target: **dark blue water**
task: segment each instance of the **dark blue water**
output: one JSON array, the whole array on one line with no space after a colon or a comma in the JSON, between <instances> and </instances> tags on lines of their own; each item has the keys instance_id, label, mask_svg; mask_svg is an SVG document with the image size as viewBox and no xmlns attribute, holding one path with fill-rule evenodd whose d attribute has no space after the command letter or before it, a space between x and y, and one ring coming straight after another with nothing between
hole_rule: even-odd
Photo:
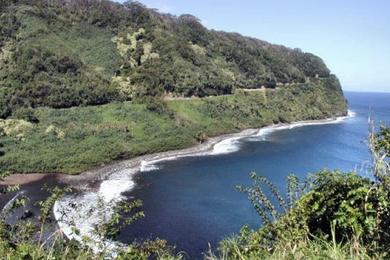
<instances>
[{"instance_id":1,"label":"dark blue water","mask_svg":"<svg viewBox=\"0 0 390 260\"><path fill-rule=\"evenodd\" d=\"M240 184L250 184L249 173L253 171L265 176L280 188L284 188L287 174L293 173L303 178L309 173L314 173L324 168L351 171L357 168L362 175L367 175L367 164L370 158L366 143L368 132L367 118L371 107L375 119L390 124L390 94L366 93L346 93L350 109L357 115L339 124L308 126L275 132L266 137L265 141L242 140L239 152L225 155L188 158L165 162L159 165L160 170L139 174L137 178L137 187L127 195L143 200L146 217L122 232L120 240L130 242L135 238L162 238L168 240L170 244L176 245L178 251L184 251L192 258L201 258L203 252L207 251L209 242L215 248L221 239L238 232L242 225L247 224L257 229L262 223L245 196L234 188Z\"/></svg>"}]
</instances>

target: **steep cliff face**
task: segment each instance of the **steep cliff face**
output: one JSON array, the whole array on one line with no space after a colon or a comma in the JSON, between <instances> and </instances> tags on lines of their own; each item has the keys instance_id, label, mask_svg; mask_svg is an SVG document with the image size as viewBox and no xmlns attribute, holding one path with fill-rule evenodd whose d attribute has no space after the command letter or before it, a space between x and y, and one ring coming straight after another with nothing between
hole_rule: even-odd
<instances>
[{"instance_id":1,"label":"steep cliff face","mask_svg":"<svg viewBox=\"0 0 390 260\"><path fill-rule=\"evenodd\" d=\"M119 101L132 100L146 96L203 96L232 94L238 88L282 88L290 84L314 82L318 79L334 79L327 67L320 58L312 54L236 34L209 30L202 26L198 19L190 15L183 15L179 17L159 13L134 2L122 4L106 1L54 0L50 1L36 0L15 0L2 2L0 21L0 117L5 118L14 115L22 107L34 108L43 106L62 108L84 105L96 105ZM333 80L331 88L341 96L341 88L337 80Z\"/></svg>"}]
</instances>

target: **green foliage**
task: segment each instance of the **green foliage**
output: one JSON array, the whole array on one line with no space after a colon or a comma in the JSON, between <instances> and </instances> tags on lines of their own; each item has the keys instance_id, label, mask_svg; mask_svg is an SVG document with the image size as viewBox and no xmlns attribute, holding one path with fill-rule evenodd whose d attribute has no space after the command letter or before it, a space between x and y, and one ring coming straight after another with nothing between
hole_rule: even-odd
<instances>
[{"instance_id":1,"label":"green foliage","mask_svg":"<svg viewBox=\"0 0 390 260\"><path fill-rule=\"evenodd\" d=\"M117 90L111 86L110 81L95 73L85 71L81 62L78 58L60 54L45 50L40 47L32 47L30 46L19 50L13 54L8 66L4 66L0 72L1 82L0 87L5 89L6 97L8 106L3 107L4 110L16 111L20 107L31 107L48 106L56 108L76 106L84 104L89 105L103 104L116 99L119 94Z\"/></svg>"},{"instance_id":2,"label":"green foliage","mask_svg":"<svg viewBox=\"0 0 390 260\"><path fill-rule=\"evenodd\" d=\"M109 1L14 0L0 2L0 118L14 118L1 121L0 140L0 172L55 172L76 173L119 159L185 147L198 142L204 142L207 137L275 123L282 123L343 115L347 110L339 82L329 71L322 60L314 55L235 34L207 30L198 19L190 15L174 16L157 13L136 2L116 3ZM280 257L277 248L290 247L294 241L301 242L296 250L309 257L321 252L326 256L367 257L365 250L348 252L338 240L355 238L364 243L387 243L387 190L379 185L373 189L370 182L351 175L346 177L324 173L313 184L312 190L299 200L303 191L302 185L296 177L290 175L287 200L265 179L252 174L256 186L242 188L250 197L263 220L269 224L259 231L243 230L238 240L223 246L227 257L238 258ZM93 255L89 249L55 235L53 244L49 248L44 241L32 239L36 233L42 234L54 203L67 190L53 189L48 199L41 203L41 223L21 223L11 226L2 219L0 223L0 255L10 259L103 259L105 255ZM132 244L118 254L118 259L146 259L150 257L173 259L172 250L163 239ZM129 224L142 216L137 200L130 204L119 204L111 221L97 228L104 236L115 237L122 224ZM328 221L334 221L336 228L345 232L329 245L326 235L331 235ZM163 101L162 96L206 97L201 99ZM236 88L259 88L263 86L269 89L252 92L240 91L234 94ZM16 208L26 203L22 195L9 210ZM261 185L265 185L274 196L274 200L268 199ZM311 233L325 235L324 243L311 237ZM1 192L16 191L19 187L10 187ZM118 211L128 212L130 218L124 218ZM280 208L289 213L283 217ZM279 206L271 204L276 200Z\"/></svg>"},{"instance_id":3,"label":"green foliage","mask_svg":"<svg viewBox=\"0 0 390 260\"><path fill-rule=\"evenodd\" d=\"M35 115L35 111L31 108L20 108L14 112L13 115L14 118L24 120L31 123L39 123L39 121L37 117Z\"/></svg>"},{"instance_id":4,"label":"green foliage","mask_svg":"<svg viewBox=\"0 0 390 260\"><path fill-rule=\"evenodd\" d=\"M376 134L376 140L375 147L376 145L376 150L382 154L382 155L389 156L390 152L390 128L389 128L384 125L382 125L380 129L379 133Z\"/></svg>"},{"instance_id":5,"label":"green foliage","mask_svg":"<svg viewBox=\"0 0 390 260\"><path fill-rule=\"evenodd\" d=\"M384 152L388 154L390 153L390 128L389 128L385 126L381 126L380 132L377 135L377 148L378 150L382 150L382 148Z\"/></svg>"},{"instance_id":6,"label":"green foliage","mask_svg":"<svg viewBox=\"0 0 390 260\"><path fill-rule=\"evenodd\" d=\"M315 186L312 192L309 193L302 199L300 207L304 214L306 223L310 233L315 234L321 233L330 234L330 223L335 222L336 228L340 235L337 239L351 239L352 235L359 237L365 243L377 243L381 245L388 244L389 239L389 235L388 223L390 219L389 204L388 206L389 192L379 185L375 185L369 180L353 174L340 174L342 173L331 174L324 172L317 174L313 181Z\"/></svg>"},{"instance_id":7,"label":"green foliage","mask_svg":"<svg viewBox=\"0 0 390 260\"><path fill-rule=\"evenodd\" d=\"M156 259L175 260L179 260L184 258L182 254L173 254L173 246L168 245L167 241L158 238L154 240L147 240L140 243L135 241L133 249L132 246L120 253L117 259L122 260L133 260L131 259L138 260L142 256L146 259Z\"/></svg>"},{"instance_id":8,"label":"green foliage","mask_svg":"<svg viewBox=\"0 0 390 260\"><path fill-rule=\"evenodd\" d=\"M373 164L373 173L374 177L378 180L385 189L390 189L390 168L389 159L390 161L389 145L390 141L389 128L384 125L382 125L378 133L375 132L375 124L374 120L370 118L369 120L370 124L369 131L369 148L372 156Z\"/></svg>"},{"instance_id":9,"label":"green foliage","mask_svg":"<svg viewBox=\"0 0 390 260\"><path fill-rule=\"evenodd\" d=\"M6 118L14 114L21 107L43 107L61 108L85 105L96 105L148 96L161 96L169 93L175 96L212 96L232 94L236 88L258 88L262 86L274 88L279 84L303 83L318 77L333 80L323 61L314 55L235 34L207 30L195 16L185 15L178 17L158 13L136 2L128 2L121 4L109 1L85 1L73 0L64 2L60 0L14 0L2 5L0 20L0 118ZM330 84L341 95L339 84Z\"/></svg>"},{"instance_id":10,"label":"green foliage","mask_svg":"<svg viewBox=\"0 0 390 260\"><path fill-rule=\"evenodd\" d=\"M33 111L40 123L27 125L25 121L5 121L9 135L0 137L0 142L4 144L5 155L0 158L0 171L7 171L23 173L40 172L78 173L119 159L130 158L144 154L184 148L199 143L208 137L235 132L248 128L256 128L274 123L318 119L340 115L345 112L345 104L342 98L319 84L296 84L283 89L237 93L233 95L199 99L163 101L159 98L146 97L132 102L116 103L100 106L59 109L40 108Z\"/></svg>"},{"instance_id":11,"label":"green foliage","mask_svg":"<svg viewBox=\"0 0 390 260\"><path fill-rule=\"evenodd\" d=\"M258 234L245 228L241 230L240 235L222 241L220 247L220 254L216 255L210 251L207 253L205 259L210 260L241 259L245 260L250 259L281 260L302 259L317 259L315 260L334 259L369 260L374 259L386 259L386 255L377 253L374 254L370 253L366 247L355 240L339 242L335 239L330 239L326 237L307 237L297 240L286 239L280 240L278 244L273 247L259 251L253 250L250 246L255 246L259 238ZM248 247L248 242L252 243Z\"/></svg>"},{"instance_id":12,"label":"green foliage","mask_svg":"<svg viewBox=\"0 0 390 260\"><path fill-rule=\"evenodd\" d=\"M195 137L198 142L200 143L204 143L208 139L207 134L201 131L197 133Z\"/></svg>"},{"instance_id":13,"label":"green foliage","mask_svg":"<svg viewBox=\"0 0 390 260\"><path fill-rule=\"evenodd\" d=\"M52 209L56 201L67 193L71 192L71 189L67 188L62 188L56 187L52 188L48 187L44 187L45 190L50 193L50 196L45 200L38 203L38 204L40 208L40 214L41 212L40 219L41 223L44 223L50 218Z\"/></svg>"},{"instance_id":14,"label":"green foliage","mask_svg":"<svg viewBox=\"0 0 390 260\"><path fill-rule=\"evenodd\" d=\"M101 223L97 228L97 233L104 237L111 239L115 239L120 232L123 228L130 225L139 219L145 216L144 212L139 210L142 205L142 201L136 200L129 203L122 201L115 204L113 210L114 212L107 223ZM127 217L124 215L131 215Z\"/></svg>"},{"instance_id":15,"label":"green foliage","mask_svg":"<svg viewBox=\"0 0 390 260\"><path fill-rule=\"evenodd\" d=\"M271 200L272 198L277 201L280 207L280 210L287 211L287 204L282 196L276 187L267 179L265 177L259 176L254 172L250 173L250 177L253 181L253 186L249 187L238 186L237 189L241 192L248 194L248 197L256 211L261 218L264 224L270 224L280 218L279 209L275 206ZM268 189L271 196L267 196L265 191L264 186ZM290 180L295 178L293 176L287 179Z\"/></svg>"},{"instance_id":16,"label":"green foliage","mask_svg":"<svg viewBox=\"0 0 390 260\"><path fill-rule=\"evenodd\" d=\"M105 103L121 99L118 92L111 83L111 75L120 59L114 44L111 40L113 33L107 29L100 29L80 21L73 26L68 25L73 21L67 21L68 17L59 15L56 19L52 9L40 9L37 1L35 6L28 7L21 5L8 7L10 11L0 17L7 23L2 23L0 27L8 33L4 35L4 45L0 57L0 76L1 80L0 87L0 106L2 117L6 117L20 107L29 107L48 106L57 108L84 105L93 105ZM91 49L91 45L96 47Z\"/></svg>"},{"instance_id":17,"label":"green foliage","mask_svg":"<svg viewBox=\"0 0 390 260\"><path fill-rule=\"evenodd\" d=\"M171 111L167 105L167 103L162 100L162 99L154 97L145 97L140 100L141 102L139 103L142 103L146 105L146 109L151 112L156 113L159 115L168 115L172 117L174 116L172 111Z\"/></svg>"}]
</instances>

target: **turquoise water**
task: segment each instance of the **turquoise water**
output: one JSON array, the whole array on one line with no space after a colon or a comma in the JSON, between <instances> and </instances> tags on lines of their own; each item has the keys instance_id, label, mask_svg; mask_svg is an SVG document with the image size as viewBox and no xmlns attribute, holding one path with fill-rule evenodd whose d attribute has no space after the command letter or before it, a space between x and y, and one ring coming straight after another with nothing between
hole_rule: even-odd
<instances>
[{"instance_id":1,"label":"turquoise water","mask_svg":"<svg viewBox=\"0 0 390 260\"><path fill-rule=\"evenodd\" d=\"M324 168L351 171L355 169L361 174L369 176L369 163L370 157L366 143L368 128L367 118L371 107L376 122L382 121L390 126L390 94L370 93L346 93L350 109L356 115L338 124L305 126L277 131L262 138L247 138L238 143L239 150L231 154L184 158L177 160L164 162L158 165L158 170L137 174L135 189L125 195L131 198L134 197L143 200L146 217L123 231L118 239L130 243L135 238L162 238L177 246L177 251L185 251L190 258L201 258L203 252L209 248L208 243L214 248L221 239L238 232L242 225L247 224L253 228L261 227L261 221L248 201L246 196L235 189L236 185L249 184L249 173L254 170L259 174L265 176L282 189L284 189L286 176L293 173L303 178L308 173L314 173Z\"/></svg>"}]
</instances>

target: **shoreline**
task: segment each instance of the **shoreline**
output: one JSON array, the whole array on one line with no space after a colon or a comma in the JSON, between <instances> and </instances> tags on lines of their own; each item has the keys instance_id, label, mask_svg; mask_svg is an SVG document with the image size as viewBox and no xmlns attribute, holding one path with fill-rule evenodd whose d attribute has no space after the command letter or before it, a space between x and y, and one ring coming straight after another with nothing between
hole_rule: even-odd
<instances>
[{"instance_id":1,"label":"shoreline","mask_svg":"<svg viewBox=\"0 0 390 260\"><path fill-rule=\"evenodd\" d=\"M247 129L237 133L221 135L211 138L204 143L184 149L153 154L142 156L116 163L99 169L86 172L78 176L67 176L61 180L78 185L80 193L74 193L63 197L55 202L53 210L54 216L59 227L68 239L74 239L82 243L85 236L92 239L85 244L98 254L101 247L107 248L109 252L115 252L115 248L121 247L121 243L119 242L97 236L94 232L94 228L97 224L110 218L113 214L115 205L119 202L127 198L123 193L132 191L136 185L134 177L141 172L158 169L156 164L169 160L173 160L185 157L214 155L231 153L239 150L239 143L236 141L248 138L261 141L269 134L280 130L313 125L336 124L340 123L354 115L352 111L347 116L316 120L302 121L289 124L278 124L265 127L258 129ZM94 183L93 187L88 187L85 183ZM84 186L79 184L84 182Z\"/></svg>"},{"instance_id":2,"label":"shoreline","mask_svg":"<svg viewBox=\"0 0 390 260\"><path fill-rule=\"evenodd\" d=\"M62 197L55 202L53 208L53 215L59 229L69 240L73 239L91 248L93 252L97 253L101 252L101 248L105 248L109 254L114 254L117 248L124 246L119 242L101 237L94 232L96 225L111 218L116 204L126 199L125 192L129 192L135 188L136 184L134 177L141 172L156 169L155 165L163 161L177 159L191 156L205 156L231 153L239 150L239 145L238 140L249 138L248 140L264 140L267 135L280 130L313 125L335 124L340 123L353 116L352 111L346 116L329 118L325 119L302 121L289 124L277 124L256 129L247 129L238 133L226 134L210 138L206 142L184 149L151 154L117 162L95 169L90 170L76 176L60 174L42 174L34 175L34 177L40 177L41 182L47 177L55 178L58 183L68 185L76 189L73 192ZM16 179L23 179L26 175L18 175ZM91 239L87 243L82 237L88 237Z\"/></svg>"},{"instance_id":3,"label":"shoreline","mask_svg":"<svg viewBox=\"0 0 390 260\"><path fill-rule=\"evenodd\" d=\"M142 162L149 161L162 161L166 158L179 157L186 157L199 155L211 151L214 145L226 139L233 138L242 138L249 137L259 131L259 129L246 129L237 133L225 134L209 138L207 141L187 148L156 153L148 154L118 161L114 161L113 163L100 167L86 171L77 175L71 175L60 173L40 173L20 174L16 173L6 177L3 181L0 181L0 185L23 185L32 183L36 181L39 181L47 177L54 177L61 183L73 186L85 185L89 182L93 182L102 181L112 174L125 168L141 168Z\"/></svg>"},{"instance_id":4,"label":"shoreline","mask_svg":"<svg viewBox=\"0 0 390 260\"><path fill-rule=\"evenodd\" d=\"M117 172L127 169L131 169L137 172L145 172L149 169L142 170L149 165L153 165L156 163L169 160L173 160L185 157L213 155L221 154L224 152L218 153L213 153L213 149L219 144L227 140L237 141L248 137L252 137L277 130L289 129L302 126L328 124L337 123L353 116L353 112L348 109L348 114L344 116L315 120L300 121L289 123L281 123L259 128L253 128L245 129L237 133L224 134L209 138L204 142L187 148L162 152L144 155L119 161L115 161L107 165L86 171L77 175L73 175L54 173L41 173L19 174L13 174L0 181L0 185L24 185L36 182L48 177L54 178L63 184L78 188L82 190L95 189L97 184L105 180L110 176ZM235 151L227 151L229 153Z\"/></svg>"}]
</instances>

